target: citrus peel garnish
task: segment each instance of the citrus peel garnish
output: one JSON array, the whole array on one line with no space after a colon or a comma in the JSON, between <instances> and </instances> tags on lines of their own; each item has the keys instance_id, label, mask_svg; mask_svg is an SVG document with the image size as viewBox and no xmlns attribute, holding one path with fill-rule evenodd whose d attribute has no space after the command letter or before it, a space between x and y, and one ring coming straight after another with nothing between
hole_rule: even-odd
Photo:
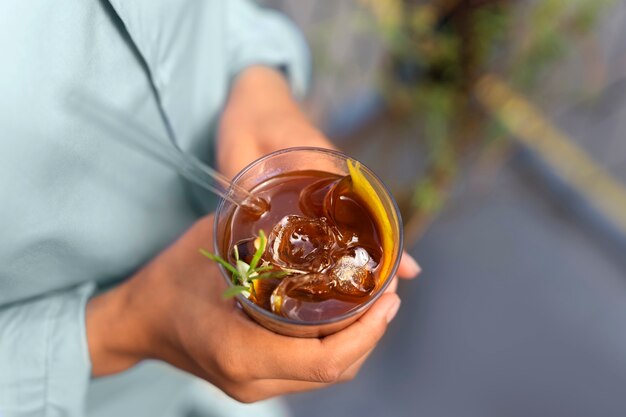
<instances>
[{"instance_id":1,"label":"citrus peel garnish","mask_svg":"<svg viewBox=\"0 0 626 417\"><path fill-rule=\"evenodd\" d=\"M374 188L361 171L361 166L360 162L348 159L347 163L353 186L354 192L361 198L373 215L381 236L383 253L380 272L380 276L386 280L391 267L394 243L393 240L393 231L391 223L380 197Z\"/></svg>"}]
</instances>

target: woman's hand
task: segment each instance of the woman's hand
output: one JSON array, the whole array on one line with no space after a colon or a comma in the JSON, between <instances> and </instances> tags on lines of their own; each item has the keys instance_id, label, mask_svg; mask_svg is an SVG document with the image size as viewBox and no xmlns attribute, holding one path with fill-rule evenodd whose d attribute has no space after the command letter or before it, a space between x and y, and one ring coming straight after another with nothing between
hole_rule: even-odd
<instances>
[{"instance_id":1,"label":"woman's hand","mask_svg":"<svg viewBox=\"0 0 626 417\"><path fill-rule=\"evenodd\" d=\"M251 402L286 393L314 389L353 378L368 355L385 332L387 325L396 314L401 302L395 293L384 294L360 320L338 333L321 339L304 339L281 336L263 328L249 319L236 305L235 300L223 300L221 295L226 285L215 263L206 259L197 250L202 247L212 251L213 216L207 216L199 221L175 243L129 280L117 288L90 301L87 313L87 331L94 377L122 371L147 358L162 360L212 383L237 400Z\"/></svg>"}]
</instances>

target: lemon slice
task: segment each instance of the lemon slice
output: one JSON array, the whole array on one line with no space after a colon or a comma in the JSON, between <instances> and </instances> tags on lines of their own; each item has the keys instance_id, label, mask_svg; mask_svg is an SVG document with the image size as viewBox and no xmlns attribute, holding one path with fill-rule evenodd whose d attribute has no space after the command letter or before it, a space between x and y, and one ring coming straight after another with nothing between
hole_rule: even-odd
<instances>
[{"instance_id":1,"label":"lemon slice","mask_svg":"<svg viewBox=\"0 0 626 417\"><path fill-rule=\"evenodd\" d=\"M394 246L392 226L382 201L374 188L361 171L361 166L360 162L348 159L347 163L350 175L352 180L354 192L361 198L373 215L381 236L383 253L380 272L381 279L386 279L391 268L393 249Z\"/></svg>"}]
</instances>

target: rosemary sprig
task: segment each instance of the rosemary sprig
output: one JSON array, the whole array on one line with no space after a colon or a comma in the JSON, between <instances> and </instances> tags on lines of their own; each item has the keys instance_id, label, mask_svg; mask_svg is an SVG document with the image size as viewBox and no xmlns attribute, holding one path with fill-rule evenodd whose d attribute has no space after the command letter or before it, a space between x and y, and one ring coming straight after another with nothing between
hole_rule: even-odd
<instances>
[{"instance_id":1,"label":"rosemary sprig","mask_svg":"<svg viewBox=\"0 0 626 417\"><path fill-rule=\"evenodd\" d=\"M233 285L222 293L223 298L230 298L242 294L248 299L251 294L256 296L255 285L252 281L270 278L280 278L290 274L288 271L275 271L273 266L266 264L258 265L267 245L267 239L263 230L259 230L258 237L258 246L249 264L239 258L239 253L236 245L234 246L235 264L234 266L219 256L204 249L200 248L200 253L210 259L218 263L231 273L231 278Z\"/></svg>"}]
</instances>

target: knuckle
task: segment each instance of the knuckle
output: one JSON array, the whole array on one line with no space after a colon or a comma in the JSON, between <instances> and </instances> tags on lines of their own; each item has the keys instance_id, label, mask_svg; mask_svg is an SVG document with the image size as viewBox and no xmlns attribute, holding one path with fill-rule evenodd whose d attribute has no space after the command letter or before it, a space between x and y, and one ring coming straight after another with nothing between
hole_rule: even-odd
<instances>
[{"instance_id":1,"label":"knuckle","mask_svg":"<svg viewBox=\"0 0 626 417\"><path fill-rule=\"evenodd\" d=\"M245 367L241 366L240 362L234 354L227 352L223 352L216 357L216 365L218 368L220 373L229 380L238 383L246 381L247 378L246 375Z\"/></svg>"},{"instance_id":2,"label":"knuckle","mask_svg":"<svg viewBox=\"0 0 626 417\"><path fill-rule=\"evenodd\" d=\"M236 392L231 395L230 396L237 401L241 403L248 404L250 404L261 400L262 398L256 394L245 390L243 391Z\"/></svg>"},{"instance_id":3,"label":"knuckle","mask_svg":"<svg viewBox=\"0 0 626 417\"><path fill-rule=\"evenodd\" d=\"M337 382L341 376L341 371L338 366L331 362L319 366L315 368L313 376L315 382L328 383L333 383Z\"/></svg>"},{"instance_id":4,"label":"knuckle","mask_svg":"<svg viewBox=\"0 0 626 417\"><path fill-rule=\"evenodd\" d=\"M223 390L228 396L237 401L241 403L248 404L254 403L263 400L267 398L267 396L262 395L258 390L244 385L237 384L227 389Z\"/></svg>"}]
</instances>

